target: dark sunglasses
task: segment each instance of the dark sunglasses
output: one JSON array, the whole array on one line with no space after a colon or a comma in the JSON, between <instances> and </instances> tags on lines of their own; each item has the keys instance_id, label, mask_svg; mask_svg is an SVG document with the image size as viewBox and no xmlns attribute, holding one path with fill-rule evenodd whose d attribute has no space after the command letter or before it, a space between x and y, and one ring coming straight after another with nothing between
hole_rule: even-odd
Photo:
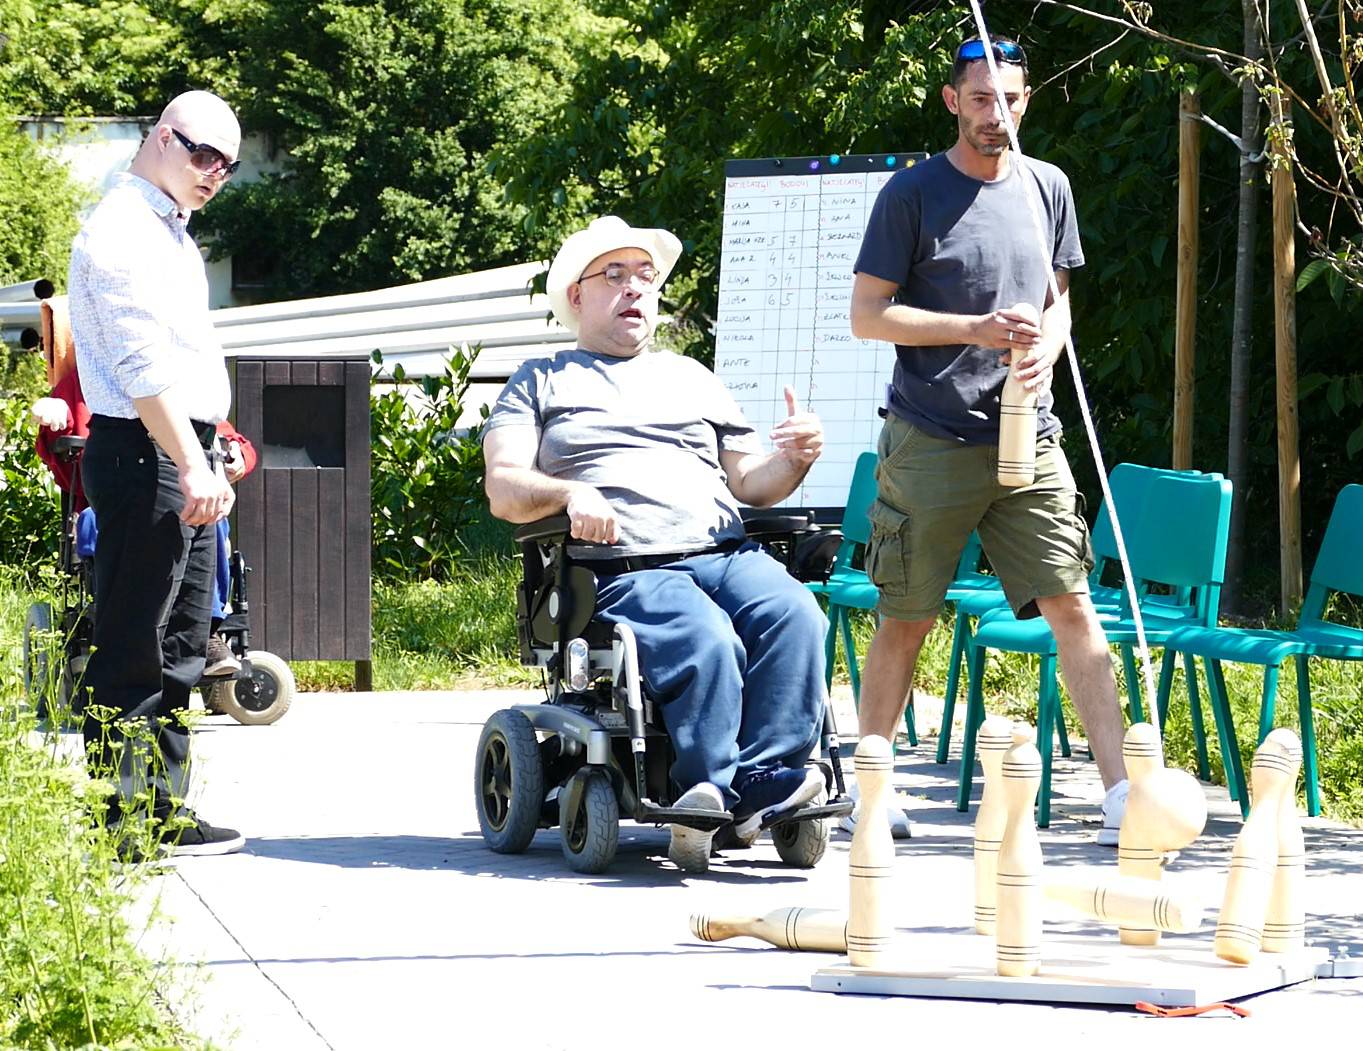
<instances>
[{"instance_id":1,"label":"dark sunglasses","mask_svg":"<svg viewBox=\"0 0 1363 1051\"><path fill-rule=\"evenodd\" d=\"M229 162L221 151L211 145L193 142L180 132L172 128L173 135L189 154L190 165L201 174L216 176L223 181L230 179L240 167L240 160Z\"/></svg>"},{"instance_id":2,"label":"dark sunglasses","mask_svg":"<svg viewBox=\"0 0 1363 1051\"><path fill-rule=\"evenodd\" d=\"M1021 46L1014 42L996 38L992 43L992 48L995 59L1003 63L1027 66L1026 56ZM966 62L985 59L985 44L980 38L973 38L962 43L958 49L955 59L956 62Z\"/></svg>"}]
</instances>

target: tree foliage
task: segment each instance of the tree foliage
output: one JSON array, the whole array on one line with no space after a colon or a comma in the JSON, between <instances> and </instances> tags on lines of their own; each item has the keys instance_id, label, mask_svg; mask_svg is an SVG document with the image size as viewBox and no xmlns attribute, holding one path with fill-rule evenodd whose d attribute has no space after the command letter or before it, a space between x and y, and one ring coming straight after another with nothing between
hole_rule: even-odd
<instances>
[{"instance_id":1,"label":"tree foliage","mask_svg":"<svg viewBox=\"0 0 1363 1051\"><path fill-rule=\"evenodd\" d=\"M232 187L199 226L212 236L216 252L272 261L271 297L361 289L524 261L520 208L508 206L484 159L494 146L527 138L568 90L579 51L598 23L580 4L543 0L340 0L232 0L215 5L215 22L203 31L207 51L245 55L233 93L247 130L267 133L280 152L284 168L256 183Z\"/></svg>"}]
</instances>

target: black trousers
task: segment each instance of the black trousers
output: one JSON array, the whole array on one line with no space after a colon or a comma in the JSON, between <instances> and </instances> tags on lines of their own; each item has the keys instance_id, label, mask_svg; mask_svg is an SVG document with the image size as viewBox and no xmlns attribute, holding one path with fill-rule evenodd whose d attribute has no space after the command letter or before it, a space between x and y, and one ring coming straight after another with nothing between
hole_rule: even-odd
<instances>
[{"instance_id":1,"label":"black trousers","mask_svg":"<svg viewBox=\"0 0 1363 1051\"><path fill-rule=\"evenodd\" d=\"M177 713L189 707L190 692L202 675L211 616L216 558L215 526L186 526L179 518L183 505L175 463L152 442L140 421L97 416L93 417L80 467L85 491L96 517L94 646L85 674L93 695L84 720L84 735L91 774L117 780L118 793L110 802L109 822L116 823L128 813L161 818L184 812L189 779L189 732ZM212 425L196 425L203 443L212 442Z\"/></svg>"}]
</instances>

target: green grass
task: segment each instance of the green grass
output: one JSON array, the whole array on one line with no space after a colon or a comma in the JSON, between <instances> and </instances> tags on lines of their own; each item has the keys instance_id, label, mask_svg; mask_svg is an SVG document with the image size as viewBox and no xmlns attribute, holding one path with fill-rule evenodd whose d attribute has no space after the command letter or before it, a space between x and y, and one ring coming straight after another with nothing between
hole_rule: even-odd
<instances>
[{"instance_id":1,"label":"green grass","mask_svg":"<svg viewBox=\"0 0 1363 1051\"><path fill-rule=\"evenodd\" d=\"M93 805L102 805L104 787L93 781L59 748L57 735L39 733L32 714L20 700L22 684L19 656L23 618L32 595L31 582L0 566L0 652L12 656L0 663L0 1046L42 1050L81 1047L184 1048L204 1046L176 1022L166 998L179 993L169 987L173 972L139 954L135 944L141 932L132 921L134 901L148 876L140 867L115 865L111 840L91 819Z\"/></svg>"}]
</instances>

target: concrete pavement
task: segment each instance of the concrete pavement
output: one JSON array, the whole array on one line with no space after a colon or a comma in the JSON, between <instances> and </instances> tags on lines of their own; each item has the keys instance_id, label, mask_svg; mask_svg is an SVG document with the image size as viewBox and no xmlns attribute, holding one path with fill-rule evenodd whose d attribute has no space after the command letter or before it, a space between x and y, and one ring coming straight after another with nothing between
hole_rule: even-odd
<instances>
[{"instance_id":1,"label":"concrete pavement","mask_svg":"<svg viewBox=\"0 0 1363 1051\"><path fill-rule=\"evenodd\" d=\"M173 966L176 1003L197 1031L229 1047L299 1051L466 1047L485 1041L509 1048L639 1048L810 1047L853 1040L874 1047L936 1037L1021 1044L1085 1041L1206 1043L1230 1034L1252 1042L1326 1034L1363 1017L1363 981L1322 980L1248 999L1253 1017L1164 1020L1121 1009L829 995L808 990L810 974L833 957L782 952L748 939L708 945L689 936L687 917L696 911L759 914L787 905L845 908L848 835L836 832L825 860L810 873L784 867L769 842L718 858L706 877L686 877L665 860L668 832L624 822L616 864L604 876L576 876L563 863L556 830L541 831L523 856L493 855L479 836L473 798L473 761L480 728L490 712L536 694L494 692L303 695L274 727L244 727L224 717L207 718L195 735L197 806L210 821L240 828L249 839L244 854L178 860L150 883L145 902L163 915L143 940L148 951L191 966ZM930 738L898 757L895 786L914 823L914 839L897 844L897 927L968 931L972 904L971 819L953 809L957 760L938 767ZM1309 938L1362 955L1363 832L1308 820ZM1052 828L1041 833L1048 865L1115 864L1115 851L1093 846L1101 789L1092 762L1059 760ZM1214 889L1223 878L1239 815L1222 790L1208 787L1212 817L1205 835L1180 857L1177 868ZM854 723L843 697L841 729L854 740ZM924 709L919 726L936 725Z\"/></svg>"}]
</instances>

